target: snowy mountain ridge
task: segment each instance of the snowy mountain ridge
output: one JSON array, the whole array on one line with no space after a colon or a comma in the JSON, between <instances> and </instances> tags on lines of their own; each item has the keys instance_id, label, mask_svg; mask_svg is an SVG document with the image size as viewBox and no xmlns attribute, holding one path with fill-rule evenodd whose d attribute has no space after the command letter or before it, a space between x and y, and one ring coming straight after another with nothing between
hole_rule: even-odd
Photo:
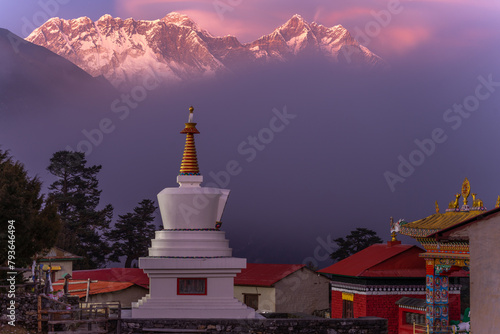
<instances>
[{"instance_id":1,"label":"snowy mountain ridge","mask_svg":"<svg viewBox=\"0 0 500 334\"><path fill-rule=\"evenodd\" d=\"M141 82L152 75L160 80L175 83L183 80L202 77L211 77L246 64L256 63L285 62L298 56L307 54L324 56L333 62L345 62L353 66L377 66L383 63L380 58L358 43L341 24L330 28L315 23L309 24L300 15L296 15L268 35L263 36L251 43L242 44L233 36L215 37L200 27L186 15L173 12L160 19L151 21L115 18L108 14L104 15L95 22L86 17L68 20L52 18L31 33L25 40L44 47L69 60L93 76L102 75L118 88L124 89Z\"/></svg>"}]
</instances>

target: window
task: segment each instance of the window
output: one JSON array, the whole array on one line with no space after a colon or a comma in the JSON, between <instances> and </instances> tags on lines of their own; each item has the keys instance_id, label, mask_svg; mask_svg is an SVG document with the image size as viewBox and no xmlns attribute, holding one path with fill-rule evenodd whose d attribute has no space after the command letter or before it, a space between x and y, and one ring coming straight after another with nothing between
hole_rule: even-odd
<instances>
[{"instance_id":1,"label":"window","mask_svg":"<svg viewBox=\"0 0 500 334\"><path fill-rule=\"evenodd\" d=\"M353 306L353 301L343 299L345 300L341 301L343 302L342 313L342 317L345 318L352 318L354 317Z\"/></svg>"},{"instance_id":2,"label":"window","mask_svg":"<svg viewBox=\"0 0 500 334\"><path fill-rule=\"evenodd\" d=\"M244 294L244 302L247 306L252 308L256 310L258 309L258 299L259 295L257 294Z\"/></svg>"},{"instance_id":3,"label":"window","mask_svg":"<svg viewBox=\"0 0 500 334\"><path fill-rule=\"evenodd\" d=\"M177 295L207 295L207 278L178 278L177 283Z\"/></svg>"}]
</instances>

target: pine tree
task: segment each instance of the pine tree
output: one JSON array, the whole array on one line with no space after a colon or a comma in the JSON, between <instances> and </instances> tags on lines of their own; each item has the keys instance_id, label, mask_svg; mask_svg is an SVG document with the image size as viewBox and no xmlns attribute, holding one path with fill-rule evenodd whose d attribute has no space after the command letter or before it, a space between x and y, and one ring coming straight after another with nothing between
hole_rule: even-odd
<instances>
[{"instance_id":1,"label":"pine tree","mask_svg":"<svg viewBox=\"0 0 500 334\"><path fill-rule=\"evenodd\" d=\"M344 238L338 238L334 240L339 247L336 251L329 255L334 260L339 261L344 259L374 244L383 242L383 240L377 235L375 231L365 228L356 228L355 230L351 231L351 233Z\"/></svg>"},{"instance_id":2,"label":"pine tree","mask_svg":"<svg viewBox=\"0 0 500 334\"><path fill-rule=\"evenodd\" d=\"M110 249L104 237L109 228L114 208L109 204L99 211L97 208L100 201L101 190L99 190L97 175L103 166L98 165L87 167L87 163L84 153L79 152L59 151L54 154L47 169L52 174L58 178L49 188L51 197L57 204L63 225L62 232L58 235L57 246L65 250L85 258L85 260L75 262L75 269L83 269L98 268L105 265L106 257L109 253Z\"/></svg>"},{"instance_id":3,"label":"pine tree","mask_svg":"<svg viewBox=\"0 0 500 334\"><path fill-rule=\"evenodd\" d=\"M112 246L113 250L109 259L114 262L118 262L120 256L126 256L125 267L130 268L133 260L137 259L148 254L148 248L151 244L151 240L154 236L156 228L153 215L156 209L153 201L144 198L139 204L132 213L128 213L120 216L113 229L107 233L108 240L116 242Z\"/></svg>"},{"instance_id":4,"label":"pine tree","mask_svg":"<svg viewBox=\"0 0 500 334\"><path fill-rule=\"evenodd\" d=\"M7 151L0 151L0 266L6 266L8 262L8 251L15 247L13 261L16 268L31 265L33 257L37 254L47 251L54 246L61 227L61 222L57 212L57 205L51 200L45 200L44 196L40 194L42 183L38 178L29 176L22 163L13 160ZM9 223L13 220L12 233L8 233L9 229ZM9 239L9 235L13 235L14 239ZM14 241L9 243L8 240Z\"/></svg>"}]
</instances>

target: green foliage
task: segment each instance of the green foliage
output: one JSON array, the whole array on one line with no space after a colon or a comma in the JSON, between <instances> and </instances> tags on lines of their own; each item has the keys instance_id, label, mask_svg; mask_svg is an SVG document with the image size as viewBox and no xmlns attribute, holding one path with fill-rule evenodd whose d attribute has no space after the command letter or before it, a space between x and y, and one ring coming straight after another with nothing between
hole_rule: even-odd
<instances>
[{"instance_id":1,"label":"green foliage","mask_svg":"<svg viewBox=\"0 0 500 334\"><path fill-rule=\"evenodd\" d=\"M44 196L40 194L42 184L37 177L29 177L22 163L13 160L8 152L0 150L0 266L7 266L8 246L14 244L15 250L14 266L18 268L31 265L33 257L38 253L42 253L49 250L55 243L61 227L60 219L57 213L57 207L53 200L45 200ZM14 229L15 243L8 244L8 220L14 220Z\"/></svg>"},{"instance_id":2,"label":"green foliage","mask_svg":"<svg viewBox=\"0 0 500 334\"><path fill-rule=\"evenodd\" d=\"M351 231L351 233L344 238L338 238L334 240L339 247L336 251L329 255L334 260L339 261L348 257L374 244L383 242L383 240L377 235L375 231L365 228L356 228L355 230Z\"/></svg>"},{"instance_id":3,"label":"green foliage","mask_svg":"<svg viewBox=\"0 0 500 334\"><path fill-rule=\"evenodd\" d=\"M103 166L86 166L87 162L84 153L79 152L59 151L54 154L47 169L52 174L58 178L49 188L50 192L50 198L57 203L59 214L64 225L57 241L57 246L72 253L85 257L84 261L77 261L74 265L74 269L85 269L98 268L105 265L106 256L111 252L103 236L108 231L114 208L109 204L99 211L97 208L100 201L101 190L99 190L97 175Z\"/></svg>"},{"instance_id":4,"label":"green foliage","mask_svg":"<svg viewBox=\"0 0 500 334\"><path fill-rule=\"evenodd\" d=\"M130 268L132 261L148 254L148 250L151 240L154 236L156 227L154 224L154 213L156 209L153 201L144 198L139 204L132 213L128 213L124 215L120 215L118 220L113 229L109 231L106 235L109 241L114 241L112 248L113 250L109 259L118 263L120 256L126 256L125 268Z\"/></svg>"}]
</instances>

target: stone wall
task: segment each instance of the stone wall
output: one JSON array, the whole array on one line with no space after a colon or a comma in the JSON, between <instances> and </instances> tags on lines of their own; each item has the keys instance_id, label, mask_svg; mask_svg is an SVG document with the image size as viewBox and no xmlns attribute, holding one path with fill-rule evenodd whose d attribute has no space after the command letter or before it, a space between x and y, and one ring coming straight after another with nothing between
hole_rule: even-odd
<instances>
[{"instance_id":1,"label":"stone wall","mask_svg":"<svg viewBox=\"0 0 500 334\"><path fill-rule=\"evenodd\" d=\"M121 334L137 334L142 333L144 328L192 330L198 330L202 333L251 334L249 333L262 334L301 333L308 334L387 334L387 320L373 317L350 319L122 319L121 328Z\"/></svg>"},{"instance_id":2,"label":"stone wall","mask_svg":"<svg viewBox=\"0 0 500 334\"><path fill-rule=\"evenodd\" d=\"M37 313L38 303L37 295L33 293L20 292L16 292L15 297L15 325L31 331L36 331L38 327ZM0 293L0 308L1 312L0 319L0 323L5 324L12 320L8 316L8 307L11 301L7 293ZM42 305L44 309L61 309L61 304L45 298L41 300L43 303ZM66 299L62 301L72 304L78 304L78 299L72 298L71 302Z\"/></svg>"},{"instance_id":3,"label":"stone wall","mask_svg":"<svg viewBox=\"0 0 500 334\"><path fill-rule=\"evenodd\" d=\"M27 329L32 330L37 330L37 299L36 295L27 293L16 292L15 297L15 308L14 313L16 326L20 326ZM0 318L0 322L6 323L12 320L7 316L7 311L11 301L11 298L8 298L8 293L2 293L0 296L0 309L2 313Z\"/></svg>"},{"instance_id":4,"label":"stone wall","mask_svg":"<svg viewBox=\"0 0 500 334\"><path fill-rule=\"evenodd\" d=\"M244 294L258 294L258 311L276 312L275 297L276 293L274 287L244 286L234 285L234 297L244 304Z\"/></svg>"},{"instance_id":5,"label":"stone wall","mask_svg":"<svg viewBox=\"0 0 500 334\"><path fill-rule=\"evenodd\" d=\"M290 313L301 312L308 314L312 314L316 311L326 309L330 307L329 302L330 280L326 276L320 275L306 267L304 267L275 283L276 293L276 312Z\"/></svg>"}]
</instances>

